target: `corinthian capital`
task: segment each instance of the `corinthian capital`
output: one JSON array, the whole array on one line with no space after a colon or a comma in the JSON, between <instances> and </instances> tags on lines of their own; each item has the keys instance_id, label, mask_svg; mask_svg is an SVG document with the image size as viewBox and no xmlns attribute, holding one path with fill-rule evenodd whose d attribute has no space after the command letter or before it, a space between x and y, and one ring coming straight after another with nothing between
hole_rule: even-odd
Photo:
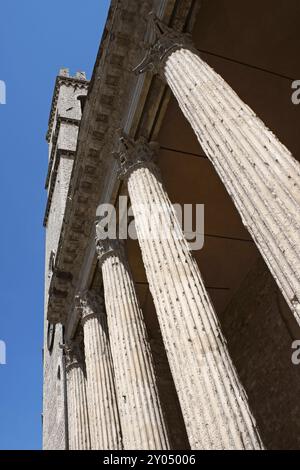
<instances>
[{"instance_id":1,"label":"corinthian capital","mask_svg":"<svg viewBox=\"0 0 300 470\"><path fill-rule=\"evenodd\" d=\"M61 344L60 346L64 351L66 356L66 360L67 372L75 367L84 367L84 361L83 342L83 338L82 331L76 335L75 339L70 340L67 344Z\"/></svg>"},{"instance_id":2,"label":"corinthian capital","mask_svg":"<svg viewBox=\"0 0 300 470\"><path fill-rule=\"evenodd\" d=\"M159 146L157 143L153 142L148 143L146 139L142 137L135 141L129 137L123 134L119 139L118 146L118 150L114 154L115 158L118 160L120 169L119 171L119 175L121 179L128 178L132 171L138 168L146 166L150 166L155 167L155 163L157 155L157 150Z\"/></svg>"},{"instance_id":3,"label":"corinthian capital","mask_svg":"<svg viewBox=\"0 0 300 470\"><path fill-rule=\"evenodd\" d=\"M150 71L155 74L159 74L163 76L163 69L169 55L179 49L183 48L194 49L193 43L190 34L179 32L166 25L160 20L156 16L152 11L149 15L149 21L152 34L154 41L149 45L145 56L141 63L135 67L133 71L137 74L141 74Z\"/></svg>"},{"instance_id":4,"label":"corinthian capital","mask_svg":"<svg viewBox=\"0 0 300 470\"><path fill-rule=\"evenodd\" d=\"M96 238L96 250L98 258L100 265L102 265L108 257L113 256L119 256L124 255L124 249L123 242L117 239L113 239L105 238L105 234L101 234L100 235L98 231Z\"/></svg>"},{"instance_id":5,"label":"corinthian capital","mask_svg":"<svg viewBox=\"0 0 300 470\"><path fill-rule=\"evenodd\" d=\"M93 290L88 290L90 291L85 291L75 297L75 307L79 312L80 317L83 325L88 319L93 318L99 317L104 314L104 302L103 297Z\"/></svg>"}]
</instances>

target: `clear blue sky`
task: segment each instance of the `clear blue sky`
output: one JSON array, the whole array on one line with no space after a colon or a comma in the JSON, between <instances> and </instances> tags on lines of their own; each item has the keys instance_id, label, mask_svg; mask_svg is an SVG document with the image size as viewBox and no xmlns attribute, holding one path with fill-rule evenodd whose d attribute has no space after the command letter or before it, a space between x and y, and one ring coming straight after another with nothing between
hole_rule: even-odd
<instances>
[{"instance_id":1,"label":"clear blue sky","mask_svg":"<svg viewBox=\"0 0 300 470\"><path fill-rule=\"evenodd\" d=\"M43 309L44 255L44 232L42 224L46 198L44 187L47 165L47 146L45 137L52 93L56 74L61 67L69 67L71 73L84 69L90 78L95 60L109 4L109 0L8 0L1 0L0 11L1 18L0 41L0 79L7 83L7 105L0 105L0 201L1 207L0 258L0 339L7 343L7 365L0 367L0 449L41 449Z\"/></svg>"}]
</instances>

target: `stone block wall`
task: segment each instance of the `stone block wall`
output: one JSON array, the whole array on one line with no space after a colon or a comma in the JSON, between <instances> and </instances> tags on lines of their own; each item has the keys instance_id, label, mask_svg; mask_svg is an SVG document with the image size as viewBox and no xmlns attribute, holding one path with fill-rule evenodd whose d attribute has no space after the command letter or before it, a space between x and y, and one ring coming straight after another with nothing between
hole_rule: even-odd
<instances>
[{"instance_id":1,"label":"stone block wall","mask_svg":"<svg viewBox=\"0 0 300 470\"><path fill-rule=\"evenodd\" d=\"M226 310L220 318L224 333L227 340L230 353L249 398L249 402L258 424L263 441L267 449L296 449L300 447L300 423L299 419L300 409L300 366L292 363L292 342L296 339L300 339L300 329L297 325L292 314L279 291L276 284L263 260L260 258L245 279Z\"/></svg>"},{"instance_id":2,"label":"stone block wall","mask_svg":"<svg viewBox=\"0 0 300 470\"><path fill-rule=\"evenodd\" d=\"M47 339L49 324L47 320L47 313L49 288L55 263L55 257L59 242L74 159L77 144L78 130L78 122L81 117L81 103L76 97L87 94L87 87L77 86L76 80L72 82L65 71L64 73L66 78L61 80L56 86L51 112L50 125L48 136L49 146L48 197L48 210L45 217L46 235L45 264L45 304L44 333L44 377L43 400L43 449L66 449L68 445L67 426L67 412L65 372L63 349L59 346L64 343L62 324L56 325L52 350L48 350L48 343Z\"/></svg>"}]
</instances>

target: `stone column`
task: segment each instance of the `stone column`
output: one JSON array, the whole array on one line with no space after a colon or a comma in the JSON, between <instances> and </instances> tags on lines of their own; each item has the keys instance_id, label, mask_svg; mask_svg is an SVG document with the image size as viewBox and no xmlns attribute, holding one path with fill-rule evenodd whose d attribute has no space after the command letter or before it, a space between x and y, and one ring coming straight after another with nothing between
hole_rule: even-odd
<instances>
[{"instance_id":1,"label":"stone column","mask_svg":"<svg viewBox=\"0 0 300 470\"><path fill-rule=\"evenodd\" d=\"M146 272L157 313L173 377L192 449L258 449L262 447L255 423L248 406L246 397L230 358L214 309L204 285L198 267L191 254L168 196L164 189L157 169L153 162L153 151L142 139L136 143L123 138L124 152L120 153L121 175L127 178L128 188L135 220L135 224Z\"/></svg>"},{"instance_id":2,"label":"stone column","mask_svg":"<svg viewBox=\"0 0 300 470\"><path fill-rule=\"evenodd\" d=\"M178 101L181 109L193 128L203 149L217 171L240 214L244 224L248 229L299 324L300 324L300 194L299 186L300 176L300 166L289 151L232 89L210 66L201 59L187 37L175 32L156 19L152 18L157 40L142 63L136 70L141 73L148 69L161 74L169 85Z\"/></svg>"},{"instance_id":3,"label":"stone column","mask_svg":"<svg viewBox=\"0 0 300 470\"><path fill-rule=\"evenodd\" d=\"M92 450L115 450L122 449L122 442L114 379L113 367L108 335L106 318L104 305L102 297L91 291L83 294L77 298L77 305L81 312L84 337L85 357L87 377L87 392L89 416Z\"/></svg>"},{"instance_id":4,"label":"stone column","mask_svg":"<svg viewBox=\"0 0 300 470\"><path fill-rule=\"evenodd\" d=\"M84 361L82 347L82 340L79 336L67 346L65 348L67 360L66 372L67 374L67 386L68 408L69 442L69 450L87 450L91 449L89 422L86 389L86 382L84 366Z\"/></svg>"},{"instance_id":5,"label":"stone column","mask_svg":"<svg viewBox=\"0 0 300 470\"><path fill-rule=\"evenodd\" d=\"M98 255L102 270L105 300L112 355L114 364L117 395L123 436L124 449L168 449L169 445L156 384L152 357L147 337L143 316L139 306L131 273L122 245L116 240L103 240L97 239L97 246Z\"/></svg>"}]
</instances>

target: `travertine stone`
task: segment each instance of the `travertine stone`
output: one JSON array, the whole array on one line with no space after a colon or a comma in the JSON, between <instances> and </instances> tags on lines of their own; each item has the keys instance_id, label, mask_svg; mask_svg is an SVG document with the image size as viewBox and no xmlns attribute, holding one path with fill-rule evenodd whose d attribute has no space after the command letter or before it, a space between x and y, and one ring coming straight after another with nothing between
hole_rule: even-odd
<instances>
[{"instance_id":1,"label":"travertine stone","mask_svg":"<svg viewBox=\"0 0 300 470\"><path fill-rule=\"evenodd\" d=\"M116 240L98 240L96 245L102 270L106 308L112 355L114 364L116 385L121 424L123 432L123 444L125 449L168 449L169 445L155 379L152 356L148 342L144 320L138 302L130 269L121 244Z\"/></svg>"},{"instance_id":2,"label":"travertine stone","mask_svg":"<svg viewBox=\"0 0 300 470\"><path fill-rule=\"evenodd\" d=\"M232 89L210 66L201 59L193 47L188 45L189 38L165 26L156 18L152 16L151 20L157 39L144 60L137 68L139 74L149 69L163 75L178 101L180 107L196 134L200 143L219 175L232 198L242 218L244 224L248 229L296 318L300 325L300 191L299 186L300 166L289 151Z\"/></svg>"},{"instance_id":3,"label":"travertine stone","mask_svg":"<svg viewBox=\"0 0 300 470\"><path fill-rule=\"evenodd\" d=\"M101 450L115 450L122 449L122 442L114 379L113 367L108 336L106 317L102 297L91 291L89 291L77 298L77 306L81 311L84 336L85 356L87 379L87 392L89 417L92 449Z\"/></svg>"},{"instance_id":4,"label":"travertine stone","mask_svg":"<svg viewBox=\"0 0 300 470\"><path fill-rule=\"evenodd\" d=\"M87 450L91 449L91 445L87 402L86 385L86 381L84 367L83 353L81 347L80 341L78 338L65 348L67 357L67 365L66 369L67 375L68 411L69 439L69 450Z\"/></svg>"},{"instance_id":5,"label":"travertine stone","mask_svg":"<svg viewBox=\"0 0 300 470\"><path fill-rule=\"evenodd\" d=\"M232 198L246 226L258 247L285 297L299 324L300 320L300 196L299 186L300 166L288 150L218 74L198 56L189 50L182 49L173 53L166 62L165 71L166 78L182 110L194 129L203 148L213 164Z\"/></svg>"},{"instance_id":6,"label":"travertine stone","mask_svg":"<svg viewBox=\"0 0 300 470\"><path fill-rule=\"evenodd\" d=\"M126 150L120 155L123 170L128 180L128 189L135 218L136 228L151 292L153 297L171 369L182 410L190 442L192 449L258 449L262 447L255 423L247 404L247 399L235 371L228 353L225 340L222 335L214 309L203 283L198 267L190 252L170 201L164 189L159 175L150 159L152 150L142 141L135 144L128 140L124 142Z\"/></svg>"}]
</instances>

